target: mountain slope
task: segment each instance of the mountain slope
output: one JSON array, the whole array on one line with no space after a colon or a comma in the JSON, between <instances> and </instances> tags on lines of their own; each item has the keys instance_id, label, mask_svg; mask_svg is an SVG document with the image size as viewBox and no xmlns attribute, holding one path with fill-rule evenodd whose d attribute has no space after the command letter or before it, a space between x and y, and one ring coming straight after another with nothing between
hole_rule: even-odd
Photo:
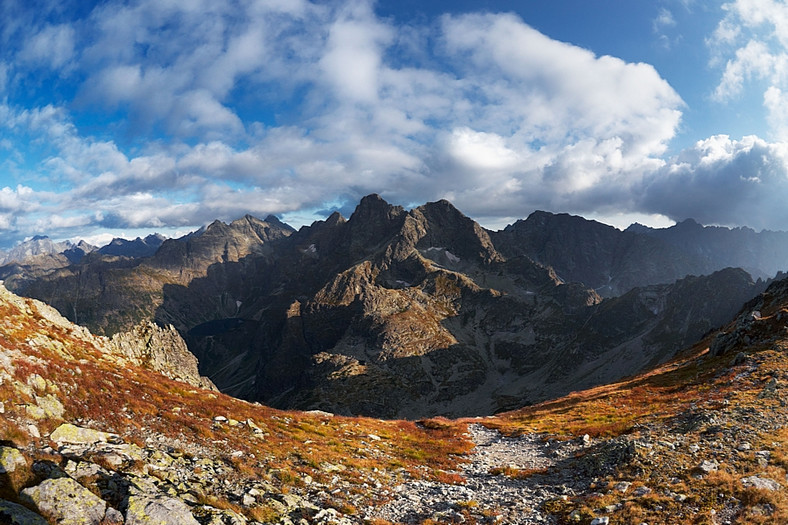
<instances>
[{"instance_id":1,"label":"mountain slope","mask_svg":"<svg viewBox=\"0 0 788 525\"><path fill-rule=\"evenodd\" d=\"M153 257L131 259L94 253L79 263L44 273L32 278L24 270L0 272L5 275L6 283L14 292L37 298L53 306L74 322L90 327L95 333L107 335L129 330L143 320L152 321L156 319L156 310L161 306L167 285L186 285L196 278L205 276L209 266L217 262L232 263L240 260L252 253L263 253L265 243L290 234L293 230L272 217L269 222L247 216L228 225L217 221L208 226L205 230L181 239L166 239ZM209 308L212 314L217 306L226 310L235 308L234 302L221 296L221 290L218 297L212 296L204 308ZM222 280L241 281L236 276L221 275ZM193 315L198 316L197 305L192 307ZM171 324L164 318L159 324ZM224 282L216 286L224 290Z\"/></svg>"},{"instance_id":2,"label":"mountain slope","mask_svg":"<svg viewBox=\"0 0 788 525\"><path fill-rule=\"evenodd\" d=\"M325 413L308 414L279 412L174 380L137 365L118 349L128 350L129 344L116 345L66 321L49 307L36 301L16 297L0 286L0 414L0 523L61 523L72 522L193 524L198 523L265 523L309 517L311 523L327 523L341 512L351 515L391 494L387 488L407 479L454 479L443 471L457 464L456 454L467 452L471 443L449 429L426 429L411 422L366 420L336 417Z\"/></svg>"},{"instance_id":3,"label":"mountain slope","mask_svg":"<svg viewBox=\"0 0 788 525\"><path fill-rule=\"evenodd\" d=\"M44 304L0 291L0 520L41 524L85 520L108 523L233 523L238 525L305 521L310 524L413 523L601 523L606 518L612 523L784 523L788 518L786 396L781 385L788 372L785 358L788 281L779 281L748 304L720 335L714 333L670 362L641 375L499 416L455 421L437 419L414 422L342 417L330 414L277 411L181 383L126 362L107 347L108 341L69 323ZM732 334L731 343L711 354L709 345Z\"/></svg>"}]
</instances>

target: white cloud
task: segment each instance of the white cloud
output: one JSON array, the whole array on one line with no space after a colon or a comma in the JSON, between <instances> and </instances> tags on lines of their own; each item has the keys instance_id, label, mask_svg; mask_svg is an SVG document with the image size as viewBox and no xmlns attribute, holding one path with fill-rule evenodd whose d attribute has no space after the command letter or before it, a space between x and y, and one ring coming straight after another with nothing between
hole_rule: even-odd
<instances>
[{"instance_id":1,"label":"white cloud","mask_svg":"<svg viewBox=\"0 0 788 525\"><path fill-rule=\"evenodd\" d=\"M736 141L725 135L719 135L698 142L692 147L685 150L673 161L649 177L642 194L644 209L664 214L675 220L693 218L704 224L745 225L758 229L784 230L788 220L788 210L784 205L788 192L788 143L769 143L757 137L751 136Z\"/></svg>"},{"instance_id":2,"label":"white cloud","mask_svg":"<svg viewBox=\"0 0 788 525\"><path fill-rule=\"evenodd\" d=\"M726 14L707 44L712 50L712 66L724 66L720 81L712 95L717 101L726 102L739 98L750 88L763 93L764 108L774 138L778 140L788 140L788 128L783 124L785 112L780 94L788 89L788 3L772 0L736 0L723 5Z\"/></svg>"},{"instance_id":3,"label":"white cloud","mask_svg":"<svg viewBox=\"0 0 788 525\"><path fill-rule=\"evenodd\" d=\"M75 29L69 25L46 25L35 34L27 38L18 56L21 61L43 64L55 70L68 66L74 55Z\"/></svg>"},{"instance_id":4,"label":"white cloud","mask_svg":"<svg viewBox=\"0 0 788 525\"><path fill-rule=\"evenodd\" d=\"M353 2L341 13L340 18L331 24L326 45L327 49L320 61L320 66L331 86L336 90L338 95L353 101L371 103L376 101L379 87L379 79L382 47L392 40L392 30L376 20L370 5L365 2Z\"/></svg>"},{"instance_id":5,"label":"white cloud","mask_svg":"<svg viewBox=\"0 0 788 525\"><path fill-rule=\"evenodd\" d=\"M93 137L78 129L64 107L23 108L0 104L0 127L19 137L29 138L45 159L35 168L65 188L41 205L55 218L48 224L63 229L80 224L118 228L198 226L215 218L231 219L243 213L279 213L317 207L329 200L353 200L373 191L402 204L450 197L465 212L475 216L519 217L537 208L578 212L632 206L646 176L664 164L663 155L680 122L683 101L652 66L602 55L546 37L514 15L469 15L443 18L438 25L404 29L376 16L371 3L363 0L331 3L267 1L241 3L143 1L101 5L88 16L71 50L80 55L76 106L108 108L133 122L108 117L106 136ZM244 113L243 104L286 113L260 122Z\"/></svg>"}]
</instances>

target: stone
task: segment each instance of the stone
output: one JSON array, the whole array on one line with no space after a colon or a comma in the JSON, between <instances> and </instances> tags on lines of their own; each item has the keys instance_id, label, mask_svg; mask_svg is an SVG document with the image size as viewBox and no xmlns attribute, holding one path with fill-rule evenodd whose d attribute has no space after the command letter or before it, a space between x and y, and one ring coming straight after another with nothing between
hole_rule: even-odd
<instances>
[{"instance_id":1,"label":"stone","mask_svg":"<svg viewBox=\"0 0 788 525\"><path fill-rule=\"evenodd\" d=\"M47 521L41 516L21 505L15 503L0 499L0 523L7 525L48 525Z\"/></svg>"},{"instance_id":2,"label":"stone","mask_svg":"<svg viewBox=\"0 0 788 525\"><path fill-rule=\"evenodd\" d=\"M757 476L750 476L741 479L742 485L749 488L761 489L774 492L775 491L779 491L782 487L779 483L771 479Z\"/></svg>"},{"instance_id":3,"label":"stone","mask_svg":"<svg viewBox=\"0 0 788 525\"><path fill-rule=\"evenodd\" d=\"M758 399L762 399L775 396L778 387L778 383L777 379L773 377L767 383L761 392L758 396Z\"/></svg>"},{"instance_id":4,"label":"stone","mask_svg":"<svg viewBox=\"0 0 788 525\"><path fill-rule=\"evenodd\" d=\"M116 435L87 428L79 427L68 423L60 425L50 436L50 439L55 442L60 446L67 444L92 445L117 440Z\"/></svg>"},{"instance_id":5,"label":"stone","mask_svg":"<svg viewBox=\"0 0 788 525\"><path fill-rule=\"evenodd\" d=\"M120 525L124 524L125 519L121 513L117 510L111 507L108 507L104 519L101 525Z\"/></svg>"},{"instance_id":6,"label":"stone","mask_svg":"<svg viewBox=\"0 0 788 525\"><path fill-rule=\"evenodd\" d=\"M177 499L160 496L137 495L128 497L128 508L126 512L126 525L200 525L194 517L185 503Z\"/></svg>"},{"instance_id":7,"label":"stone","mask_svg":"<svg viewBox=\"0 0 788 525\"><path fill-rule=\"evenodd\" d=\"M19 468L23 468L27 466L27 461L20 451L14 448L8 447L0 447L0 474L4 474L14 472Z\"/></svg>"},{"instance_id":8,"label":"stone","mask_svg":"<svg viewBox=\"0 0 788 525\"><path fill-rule=\"evenodd\" d=\"M37 396L35 397L36 405L38 406L40 414L36 417L35 415L31 416L35 419L62 420L65 413L65 408L56 396L48 394L42 397Z\"/></svg>"},{"instance_id":9,"label":"stone","mask_svg":"<svg viewBox=\"0 0 788 525\"><path fill-rule=\"evenodd\" d=\"M704 460L701 464L697 466L695 470L697 474L704 475L714 471L717 471L719 467L719 463L715 460Z\"/></svg>"},{"instance_id":10,"label":"stone","mask_svg":"<svg viewBox=\"0 0 788 525\"><path fill-rule=\"evenodd\" d=\"M598 518L594 518L591 522L591 525L608 525L609 523L609 518L607 517L596 517Z\"/></svg>"},{"instance_id":11,"label":"stone","mask_svg":"<svg viewBox=\"0 0 788 525\"><path fill-rule=\"evenodd\" d=\"M739 352L731 362L731 366L737 366L741 365L745 363L747 359L747 355L743 352Z\"/></svg>"},{"instance_id":12,"label":"stone","mask_svg":"<svg viewBox=\"0 0 788 525\"><path fill-rule=\"evenodd\" d=\"M37 426L36 425L31 423L31 424L27 425L27 429L30 436L37 439L41 437L40 432Z\"/></svg>"},{"instance_id":13,"label":"stone","mask_svg":"<svg viewBox=\"0 0 788 525\"><path fill-rule=\"evenodd\" d=\"M614 487L614 489L622 493L626 493L629 489L631 485L631 483L629 482L624 481L617 483Z\"/></svg>"},{"instance_id":14,"label":"stone","mask_svg":"<svg viewBox=\"0 0 788 525\"><path fill-rule=\"evenodd\" d=\"M107 505L108 504L71 478L63 477L54 479L47 479L39 485L22 490L19 498L24 502L29 503L37 508L43 516L60 525L98 525L104 517Z\"/></svg>"}]
</instances>

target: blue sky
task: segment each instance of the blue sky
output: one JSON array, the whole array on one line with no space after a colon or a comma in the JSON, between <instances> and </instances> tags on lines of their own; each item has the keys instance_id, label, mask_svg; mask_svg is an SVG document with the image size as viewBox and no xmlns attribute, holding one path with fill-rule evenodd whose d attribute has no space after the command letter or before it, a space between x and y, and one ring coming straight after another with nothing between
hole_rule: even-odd
<instances>
[{"instance_id":1,"label":"blue sky","mask_svg":"<svg viewBox=\"0 0 788 525\"><path fill-rule=\"evenodd\" d=\"M3 0L0 13L0 249L37 234L99 242L157 231L170 235L188 232L212 220L274 213L297 227L338 209L347 215L363 195L376 192L392 203L408 206L444 198L487 227L498 228L537 209L580 214L623 227L634 220L657 226L692 217L703 223L786 230L788 221L788 4L772 0L695 1L685 0L430 1L186 0L31 1Z\"/></svg>"}]
</instances>

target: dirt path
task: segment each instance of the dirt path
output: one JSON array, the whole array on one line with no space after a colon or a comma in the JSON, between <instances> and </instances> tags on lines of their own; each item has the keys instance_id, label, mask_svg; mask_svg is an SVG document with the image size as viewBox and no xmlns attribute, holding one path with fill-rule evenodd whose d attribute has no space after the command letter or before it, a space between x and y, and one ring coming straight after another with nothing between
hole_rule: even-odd
<instances>
[{"instance_id":1,"label":"dirt path","mask_svg":"<svg viewBox=\"0 0 788 525\"><path fill-rule=\"evenodd\" d=\"M516 438L508 438L495 431L477 424L469 425L469 434L477 446L460 472L467 480L463 486L421 481L415 481L394 488L397 494L394 500L377 510L376 515L396 523L418 523L427 518L442 522L460 522L464 510L491 523L505 523L523 525L552 523L540 509L546 500L574 494L580 487L573 486L571 469L564 462L585 445L581 441L545 441L541 435L532 434ZM523 479L491 474L493 469L506 467L518 470L546 470Z\"/></svg>"}]
</instances>

